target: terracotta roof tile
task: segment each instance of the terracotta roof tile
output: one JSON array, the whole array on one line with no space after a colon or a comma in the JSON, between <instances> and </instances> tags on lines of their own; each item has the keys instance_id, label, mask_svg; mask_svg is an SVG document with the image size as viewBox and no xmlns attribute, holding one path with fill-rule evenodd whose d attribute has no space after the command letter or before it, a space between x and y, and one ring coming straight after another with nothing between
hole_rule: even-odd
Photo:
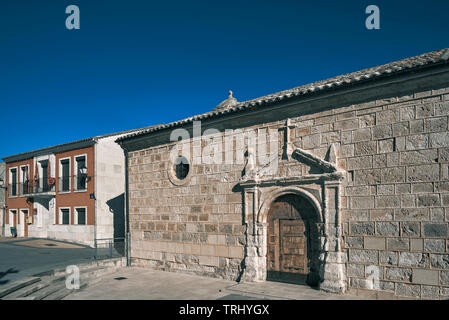
<instances>
[{"instance_id":1,"label":"terracotta roof tile","mask_svg":"<svg viewBox=\"0 0 449 320\"><path fill-rule=\"evenodd\" d=\"M219 108L205 113L167 124L152 127L146 130L142 130L122 137L115 141L121 141L167 128L172 127L191 122L195 120L200 120L223 115L227 113L240 111L254 107L259 107L266 104L280 101L329 89L341 87L360 83L415 70L423 67L441 64L445 64L449 62L449 48L446 48L393 62L330 78L301 86L238 103L234 106L224 109Z\"/></svg>"}]
</instances>

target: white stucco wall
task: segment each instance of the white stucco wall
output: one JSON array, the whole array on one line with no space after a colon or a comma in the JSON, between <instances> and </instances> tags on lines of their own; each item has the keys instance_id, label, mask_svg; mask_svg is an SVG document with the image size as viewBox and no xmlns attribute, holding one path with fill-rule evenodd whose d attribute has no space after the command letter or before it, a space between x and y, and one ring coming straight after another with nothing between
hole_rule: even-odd
<instances>
[{"instance_id":1,"label":"white stucco wall","mask_svg":"<svg viewBox=\"0 0 449 320\"><path fill-rule=\"evenodd\" d=\"M66 241L75 242L91 246L92 248L94 245L94 226L90 225L51 225L47 226L47 230L48 228L47 234L47 238L54 239Z\"/></svg>"},{"instance_id":2,"label":"white stucco wall","mask_svg":"<svg viewBox=\"0 0 449 320\"><path fill-rule=\"evenodd\" d=\"M122 221L118 221L118 207L124 210L122 201L125 189L124 153L120 146L115 141L120 135L116 135L99 139L96 145L96 174L95 178L96 184L95 192L96 198L96 239L103 239L121 236L118 226L122 226L124 231L124 216ZM116 230L114 235L114 214L113 209L115 209L116 223Z\"/></svg>"}]
</instances>

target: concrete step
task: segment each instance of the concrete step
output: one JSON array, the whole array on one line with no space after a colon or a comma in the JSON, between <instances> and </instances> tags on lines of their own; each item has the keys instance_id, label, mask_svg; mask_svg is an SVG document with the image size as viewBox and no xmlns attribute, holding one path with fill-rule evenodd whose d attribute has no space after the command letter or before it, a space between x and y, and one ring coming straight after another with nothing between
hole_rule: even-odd
<instances>
[{"instance_id":1,"label":"concrete step","mask_svg":"<svg viewBox=\"0 0 449 320\"><path fill-rule=\"evenodd\" d=\"M91 285L101 280L101 276L108 274L113 273L120 267L96 267L87 269L80 272L80 289L67 289L65 285L63 286L57 285L58 289L49 294L42 298L44 300L60 300L70 294L83 289L90 285ZM41 294L35 298L37 299L41 299Z\"/></svg>"},{"instance_id":2,"label":"concrete step","mask_svg":"<svg viewBox=\"0 0 449 320\"><path fill-rule=\"evenodd\" d=\"M27 297L33 300L42 300L54 293L55 293L60 290L65 289L67 290L66 287L65 283L61 283L57 284L54 284L40 290L29 296Z\"/></svg>"},{"instance_id":3,"label":"concrete step","mask_svg":"<svg viewBox=\"0 0 449 320\"><path fill-rule=\"evenodd\" d=\"M68 295L78 290L81 290L88 286L88 283L86 282L81 282L80 284L80 288L78 289L67 289L65 286L56 291L55 291L49 295L48 295L42 299L44 300L60 300L67 296Z\"/></svg>"},{"instance_id":4,"label":"concrete step","mask_svg":"<svg viewBox=\"0 0 449 320\"><path fill-rule=\"evenodd\" d=\"M66 289L66 278L67 274L65 268L55 268L55 269L40 273L37 276L17 281L4 288L0 291L0 298L7 300L27 299L28 300L58 300L77 290ZM95 283L103 275L114 272L119 268L125 265L125 260L121 257L116 259L102 260L80 265L78 267L80 271L80 289L82 289L90 283Z\"/></svg>"},{"instance_id":5,"label":"concrete step","mask_svg":"<svg viewBox=\"0 0 449 320\"><path fill-rule=\"evenodd\" d=\"M52 276L44 276L46 277L41 277L39 282L33 283L25 287L20 288L10 293L3 298L5 300L14 300L27 297L32 295L37 292L52 286L59 285L62 283L65 284L64 279L65 281L65 276L60 276L56 277Z\"/></svg>"},{"instance_id":6,"label":"concrete step","mask_svg":"<svg viewBox=\"0 0 449 320\"><path fill-rule=\"evenodd\" d=\"M29 286L37 282L38 282L42 281L40 277L27 277L29 278L22 279L14 282L1 288L0 291L0 299L16 291Z\"/></svg>"},{"instance_id":7,"label":"concrete step","mask_svg":"<svg viewBox=\"0 0 449 320\"><path fill-rule=\"evenodd\" d=\"M40 281L40 282L35 283L32 285L22 288L11 293L4 297L4 300L9 300L24 299L29 296L38 291L49 286L49 283L44 282Z\"/></svg>"}]
</instances>

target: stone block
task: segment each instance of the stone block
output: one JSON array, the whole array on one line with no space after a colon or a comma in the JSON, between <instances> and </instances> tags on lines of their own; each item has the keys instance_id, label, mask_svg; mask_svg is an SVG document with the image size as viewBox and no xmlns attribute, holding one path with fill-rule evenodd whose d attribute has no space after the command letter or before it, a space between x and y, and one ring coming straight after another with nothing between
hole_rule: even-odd
<instances>
[{"instance_id":1,"label":"stone block","mask_svg":"<svg viewBox=\"0 0 449 320\"><path fill-rule=\"evenodd\" d=\"M405 106L407 107L402 107L400 110L400 116L401 120L411 120L415 119L415 107L413 106Z\"/></svg>"},{"instance_id":2,"label":"stone block","mask_svg":"<svg viewBox=\"0 0 449 320\"><path fill-rule=\"evenodd\" d=\"M395 209L395 214L394 219L398 221L425 221L429 220L429 209L427 208L402 208L400 209Z\"/></svg>"},{"instance_id":3,"label":"stone block","mask_svg":"<svg viewBox=\"0 0 449 320\"><path fill-rule=\"evenodd\" d=\"M389 124L394 123L399 121L399 110L386 110L384 111L378 112L376 115L376 125L385 124Z\"/></svg>"},{"instance_id":4,"label":"stone block","mask_svg":"<svg viewBox=\"0 0 449 320\"><path fill-rule=\"evenodd\" d=\"M243 247L239 246L235 247L229 247L229 256L232 258L243 258Z\"/></svg>"},{"instance_id":5,"label":"stone block","mask_svg":"<svg viewBox=\"0 0 449 320\"><path fill-rule=\"evenodd\" d=\"M373 138L377 140L380 139L384 139L392 137L393 133L392 132L392 126L390 125L382 125L380 126L376 126L372 127L373 137Z\"/></svg>"},{"instance_id":6,"label":"stone block","mask_svg":"<svg viewBox=\"0 0 449 320\"><path fill-rule=\"evenodd\" d=\"M379 149L378 147L379 153L390 153L394 151L394 140L392 139L383 139L385 140L380 140L378 141Z\"/></svg>"},{"instance_id":7,"label":"stone block","mask_svg":"<svg viewBox=\"0 0 449 320\"><path fill-rule=\"evenodd\" d=\"M424 223L424 227L423 228L424 232L424 236L429 237L440 237L447 238L448 234L448 224L446 223Z\"/></svg>"},{"instance_id":8,"label":"stone block","mask_svg":"<svg viewBox=\"0 0 449 320\"><path fill-rule=\"evenodd\" d=\"M374 223L372 222L361 222L359 223L352 223L350 224L351 228L351 234L356 235L374 235Z\"/></svg>"},{"instance_id":9,"label":"stone block","mask_svg":"<svg viewBox=\"0 0 449 320\"><path fill-rule=\"evenodd\" d=\"M424 149L428 148L429 142L429 138L427 134L420 134L416 135L413 135L406 137L406 150L413 150Z\"/></svg>"},{"instance_id":10,"label":"stone block","mask_svg":"<svg viewBox=\"0 0 449 320\"><path fill-rule=\"evenodd\" d=\"M375 114L366 114L364 115L359 117L360 122L359 123L361 128L373 126L375 123Z\"/></svg>"},{"instance_id":11,"label":"stone block","mask_svg":"<svg viewBox=\"0 0 449 320\"><path fill-rule=\"evenodd\" d=\"M399 166L399 154L398 152L394 152L392 153L388 153L386 154L387 158L387 167L390 167ZM402 151L398 148L397 149L398 151ZM396 145L397 147L397 144Z\"/></svg>"},{"instance_id":12,"label":"stone block","mask_svg":"<svg viewBox=\"0 0 449 320\"><path fill-rule=\"evenodd\" d=\"M409 126L410 130L410 134L422 133L424 130L424 121L422 120L411 120Z\"/></svg>"},{"instance_id":13,"label":"stone block","mask_svg":"<svg viewBox=\"0 0 449 320\"><path fill-rule=\"evenodd\" d=\"M396 189L396 194L407 194L411 192L411 184L397 184L395 185Z\"/></svg>"},{"instance_id":14,"label":"stone block","mask_svg":"<svg viewBox=\"0 0 449 320\"><path fill-rule=\"evenodd\" d=\"M449 102L447 101L443 102L435 103L435 116L449 115Z\"/></svg>"},{"instance_id":15,"label":"stone block","mask_svg":"<svg viewBox=\"0 0 449 320\"><path fill-rule=\"evenodd\" d=\"M423 239L410 239L410 250L413 252L423 252L424 248Z\"/></svg>"},{"instance_id":16,"label":"stone block","mask_svg":"<svg viewBox=\"0 0 449 320\"><path fill-rule=\"evenodd\" d=\"M449 271L447 270L443 270L441 271L440 272L440 285L442 285L449 286Z\"/></svg>"},{"instance_id":17,"label":"stone block","mask_svg":"<svg viewBox=\"0 0 449 320\"><path fill-rule=\"evenodd\" d=\"M410 182L433 181L438 181L439 179L439 167L438 163L433 165L427 165L411 166L407 167L407 181Z\"/></svg>"},{"instance_id":18,"label":"stone block","mask_svg":"<svg viewBox=\"0 0 449 320\"><path fill-rule=\"evenodd\" d=\"M397 222L376 222L376 232L378 235L389 236L399 236L399 223Z\"/></svg>"},{"instance_id":19,"label":"stone block","mask_svg":"<svg viewBox=\"0 0 449 320\"><path fill-rule=\"evenodd\" d=\"M425 118L433 116L433 104L431 103L427 103L425 104L416 106L416 118Z\"/></svg>"},{"instance_id":20,"label":"stone block","mask_svg":"<svg viewBox=\"0 0 449 320\"><path fill-rule=\"evenodd\" d=\"M383 168L387 166L387 155L383 154L379 154L377 155L373 155L373 168Z\"/></svg>"},{"instance_id":21,"label":"stone block","mask_svg":"<svg viewBox=\"0 0 449 320\"><path fill-rule=\"evenodd\" d=\"M393 220L393 214L395 212L391 209L386 209L388 208L384 209L374 209L370 210L370 220L375 221L389 221Z\"/></svg>"},{"instance_id":22,"label":"stone block","mask_svg":"<svg viewBox=\"0 0 449 320\"><path fill-rule=\"evenodd\" d=\"M398 259L399 255L398 252L388 251L381 251L380 254L380 263L386 265L398 265L399 257Z\"/></svg>"},{"instance_id":23,"label":"stone block","mask_svg":"<svg viewBox=\"0 0 449 320\"><path fill-rule=\"evenodd\" d=\"M390 250L409 250L410 246L409 242L409 238L388 238L387 241L387 249Z\"/></svg>"},{"instance_id":24,"label":"stone block","mask_svg":"<svg viewBox=\"0 0 449 320\"><path fill-rule=\"evenodd\" d=\"M219 261L218 257L210 256L199 256L199 264L209 266L214 266L218 267L219 265Z\"/></svg>"},{"instance_id":25,"label":"stone block","mask_svg":"<svg viewBox=\"0 0 449 320\"><path fill-rule=\"evenodd\" d=\"M437 183L436 184L436 192L449 192L449 181L441 181Z\"/></svg>"},{"instance_id":26,"label":"stone block","mask_svg":"<svg viewBox=\"0 0 449 320\"><path fill-rule=\"evenodd\" d=\"M360 278L364 277L365 271L365 266L361 264L353 264L349 263L347 267L348 277L356 277Z\"/></svg>"},{"instance_id":27,"label":"stone block","mask_svg":"<svg viewBox=\"0 0 449 320\"><path fill-rule=\"evenodd\" d=\"M438 299L439 297L439 291L440 291L438 286L429 286L423 285L421 288L421 294L423 299Z\"/></svg>"},{"instance_id":28,"label":"stone block","mask_svg":"<svg viewBox=\"0 0 449 320\"><path fill-rule=\"evenodd\" d=\"M363 129L354 130L352 134L353 136L353 142L370 141L371 139L371 129L369 128L361 128Z\"/></svg>"},{"instance_id":29,"label":"stone block","mask_svg":"<svg viewBox=\"0 0 449 320\"><path fill-rule=\"evenodd\" d=\"M356 156L365 155L369 155L376 154L377 152L377 142L375 141L368 141L366 142L360 142L355 144L355 154Z\"/></svg>"},{"instance_id":30,"label":"stone block","mask_svg":"<svg viewBox=\"0 0 449 320\"><path fill-rule=\"evenodd\" d=\"M431 221L434 222L444 222L445 220L445 215L444 208L432 208L430 209L431 217Z\"/></svg>"},{"instance_id":31,"label":"stone block","mask_svg":"<svg viewBox=\"0 0 449 320\"><path fill-rule=\"evenodd\" d=\"M381 173L380 169L370 169L366 170L356 170L355 173L355 185L373 185L381 183Z\"/></svg>"},{"instance_id":32,"label":"stone block","mask_svg":"<svg viewBox=\"0 0 449 320\"><path fill-rule=\"evenodd\" d=\"M370 187L368 186L355 186L353 187L349 186L345 189L347 197L348 196L369 196L370 194Z\"/></svg>"},{"instance_id":33,"label":"stone block","mask_svg":"<svg viewBox=\"0 0 449 320\"><path fill-rule=\"evenodd\" d=\"M401 222L401 234L402 236L406 236L419 237L421 233L420 228L420 224L419 222L407 221L405 222Z\"/></svg>"},{"instance_id":34,"label":"stone block","mask_svg":"<svg viewBox=\"0 0 449 320\"><path fill-rule=\"evenodd\" d=\"M359 128L359 119L355 118L356 119L351 119L340 121L335 122L334 125L334 130L341 130L341 131L357 129Z\"/></svg>"},{"instance_id":35,"label":"stone block","mask_svg":"<svg viewBox=\"0 0 449 320\"><path fill-rule=\"evenodd\" d=\"M429 164L438 162L438 151L435 149L426 149L424 150L420 150L401 152L400 160L400 164L405 165L410 165Z\"/></svg>"},{"instance_id":36,"label":"stone block","mask_svg":"<svg viewBox=\"0 0 449 320\"><path fill-rule=\"evenodd\" d=\"M403 136L408 135L410 131L409 128L409 122L407 121L403 122L393 124L392 128L393 132L393 136L397 137L398 136Z\"/></svg>"},{"instance_id":37,"label":"stone block","mask_svg":"<svg viewBox=\"0 0 449 320\"><path fill-rule=\"evenodd\" d=\"M382 183L398 183L405 182L405 167L393 167L389 168L382 168L381 171L381 179Z\"/></svg>"},{"instance_id":38,"label":"stone block","mask_svg":"<svg viewBox=\"0 0 449 320\"><path fill-rule=\"evenodd\" d=\"M362 156L360 157L356 157L347 159L347 165L346 170L361 169L372 168L372 156Z\"/></svg>"},{"instance_id":39,"label":"stone block","mask_svg":"<svg viewBox=\"0 0 449 320\"><path fill-rule=\"evenodd\" d=\"M385 250L385 238L373 237L365 237L364 242L364 248L367 249L372 249Z\"/></svg>"},{"instance_id":40,"label":"stone block","mask_svg":"<svg viewBox=\"0 0 449 320\"><path fill-rule=\"evenodd\" d=\"M418 183L412 184L412 193L429 193L433 192L433 183L427 182L429 183Z\"/></svg>"},{"instance_id":41,"label":"stone block","mask_svg":"<svg viewBox=\"0 0 449 320\"><path fill-rule=\"evenodd\" d=\"M439 194L420 194L418 195L417 196L417 206L420 207L429 207L440 206L441 202L440 199Z\"/></svg>"},{"instance_id":42,"label":"stone block","mask_svg":"<svg viewBox=\"0 0 449 320\"><path fill-rule=\"evenodd\" d=\"M448 147L449 145L449 132L445 131L447 132L431 133L430 136L430 146L431 148L435 148Z\"/></svg>"},{"instance_id":43,"label":"stone block","mask_svg":"<svg viewBox=\"0 0 449 320\"><path fill-rule=\"evenodd\" d=\"M317 148L320 146L321 142L321 135L319 134L320 133L312 135L304 136L302 140L303 142L303 148L306 149L310 149Z\"/></svg>"},{"instance_id":44,"label":"stone block","mask_svg":"<svg viewBox=\"0 0 449 320\"><path fill-rule=\"evenodd\" d=\"M377 188L377 195L393 195L395 190L394 186L393 184L390 184L386 185L378 185Z\"/></svg>"},{"instance_id":45,"label":"stone block","mask_svg":"<svg viewBox=\"0 0 449 320\"><path fill-rule=\"evenodd\" d=\"M374 197L368 196L355 196L351 198L351 208L354 209L365 209L374 208Z\"/></svg>"},{"instance_id":46,"label":"stone block","mask_svg":"<svg viewBox=\"0 0 449 320\"><path fill-rule=\"evenodd\" d=\"M346 246L349 248L363 248L364 242L363 237L347 237L345 238Z\"/></svg>"},{"instance_id":47,"label":"stone block","mask_svg":"<svg viewBox=\"0 0 449 320\"><path fill-rule=\"evenodd\" d=\"M440 117L436 118L433 118L425 119L424 125L425 127L425 131L428 132L432 132L447 131L448 127L448 122L447 117ZM431 138L431 146L432 144L432 135Z\"/></svg>"},{"instance_id":48,"label":"stone block","mask_svg":"<svg viewBox=\"0 0 449 320\"><path fill-rule=\"evenodd\" d=\"M385 275L386 279L391 280L397 280L410 282L412 279L412 269L410 268L387 267L386 270Z\"/></svg>"},{"instance_id":49,"label":"stone block","mask_svg":"<svg viewBox=\"0 0 449 320\"><path fill-rule=\"evenodd\" d=\"M432 268L449 269L449 254L430 254L430 258Z\"/></svg>"},{"instance_id":50,"label":"stone block","mask_svg":"<svg viewBox=\"0 0 449 320\"><path fill-rule=\"evenodd\" d=\"M378 208L395 208L400 207L401 202L400 197L396 196L376 196L375 199L375 207Z\"/></svg>"},{"instance_id":51,"label":"stone block","mask_svg":"<svg viewBox=\"0 0 449 320\"><path fill-rule=\"evenodd\" d=\"M405 284L401 283L397 283L396 286L396 295L400 296L416 298L420 298L421 290L421 286L419 285Z\"/></svg>"},{"instance_id":52,"label":"stone block","mask_svg":"<svg viewBox=\"0 0 449 320\"><path fill-rule=\"evenodd\" d=\"M413 269L413 271L412 282L417 284L434 285L438 285L439 281L439 271L435 270L434 270Z\"/></svg>"},{"instance_id":53,"label":"stone block","mask_svg":"<svg viewBox=\"0 0 449 320\"><path fill-rule=\"evenodd\" d=\"M419 253L404 252L400 252L399 255L399 265L401 266L414 267L419 267L423 268L427 266L429 260L427 254Z\"/></svg>"},{"instance_id":54,"label":"stone block","mask_svg":"<svg viewBox=\"0 0 449 320\"><path fill-rule=\"evenodd\" d=\"M435 252L444 253L446 250L446 240L444 239L425 239L424 241L425 247L425 251L428 252Z\"/></svg>"},{"instance_id":55,"label":"stone block","mask_svg":"<svg viewBox=\"0 0 449 320\"><path fill-rule=\"evenodd\" d=\"M449 148L441 148L440 151L440 162L449 162Z\"/></svg>"},{"instance_id":56,"label":"stone block","mask_svg":"<svg viewBox=\"0 0 449 320\"><path fill-rule=\"evenodd\" d=\"M350 262L361 263L378 263L379 259L378 255L378 251L374 250L351 249L349 249L349 250L349 260Z\"/></svg>"}]
</instances>

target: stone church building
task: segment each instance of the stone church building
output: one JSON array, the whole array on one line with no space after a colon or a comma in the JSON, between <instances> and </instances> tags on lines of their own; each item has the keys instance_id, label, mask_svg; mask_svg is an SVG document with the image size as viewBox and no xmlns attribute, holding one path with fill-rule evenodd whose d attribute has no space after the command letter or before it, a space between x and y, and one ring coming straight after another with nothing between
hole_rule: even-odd
<instances>
[{"instance_id":1,"label":"stone church building","mask_svg":"<svg viewBox=\"0 0 449 320\"><path fill-rule=\"evenodd\" d=\"M242 102L231 96L209 112L121 137L117 141L125 151L127 170L127 213L130 236L129 253L131 265L210 276L239 281L283 281L308 284L330 292L366 294L379 298L449 298L449 252L448 233L449 211L449 49L443 49Z\"/></svg>"}]
</instances>

